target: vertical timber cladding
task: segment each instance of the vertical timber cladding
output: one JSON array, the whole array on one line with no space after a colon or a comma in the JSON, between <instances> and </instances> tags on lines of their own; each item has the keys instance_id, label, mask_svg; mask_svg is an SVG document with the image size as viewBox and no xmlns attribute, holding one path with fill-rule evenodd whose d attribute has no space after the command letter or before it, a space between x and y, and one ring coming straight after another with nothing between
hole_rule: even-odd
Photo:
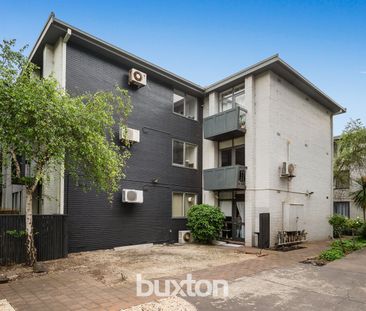
<instances>
[{"instance_id":1,"label":"vertical timber cladding","mask_svg":"<svg viewBox=\"0 0 366 311\"><path fill-rule=\"evenodd\" d=\"M178 231L186 228L186 219L171 219L171 212L172 191L196 192L201 203L202 183L201 179L202 111L201 107L202 99L198 102L199 122L190 120L172 113L173 87L153 78L148 75L148 85L137 90L128 86L128 72L133 66L118 64L85 49L69 40L67 52L66 89L72 94L80 94L86 91L93 92L100 90L112 90L116 84L121 87L129 90L133 106L133 111L128 121L128 127L140 130L140 142L132 145L131 150L132 155L127 164L126 173L126 179L122 181L121 188L143 190L144 204L129 204L121 202L121 193L115 193L112 204L108 202L105 194L92 191L86 193L79 187L74 184L70 177L65 176L65 210L68 215L69 241L69 252L110 248L117 246L153 242L177 241ZM172 166L172 138L176 138L199 145L198 156L198 170L182 168ZM159 183L153 185L152 180L157 178Z\"/></svg>"}]
</instances>

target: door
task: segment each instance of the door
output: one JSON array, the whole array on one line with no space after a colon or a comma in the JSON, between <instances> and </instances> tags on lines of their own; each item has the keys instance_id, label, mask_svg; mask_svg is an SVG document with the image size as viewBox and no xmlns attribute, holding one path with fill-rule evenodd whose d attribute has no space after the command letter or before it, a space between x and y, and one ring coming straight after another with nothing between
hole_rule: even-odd
<instances>
[{"instance_id":1,"label":"door","mask_svg":"<svg viewBox=\"0 0 366 311\"><path fill-rule=\"evenodd\" d=\"M259 214L259 232L258 243L258 247L262 249L267 248L269 248L270 244L270 213L263 213Z\"/></svg>"}]
</instances>

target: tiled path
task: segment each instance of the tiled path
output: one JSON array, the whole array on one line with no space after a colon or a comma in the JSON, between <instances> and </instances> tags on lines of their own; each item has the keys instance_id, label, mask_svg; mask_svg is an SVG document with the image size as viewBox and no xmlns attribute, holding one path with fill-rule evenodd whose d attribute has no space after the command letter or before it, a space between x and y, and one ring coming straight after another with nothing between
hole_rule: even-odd
<instances>
[{"instance_id":1,"label":"tiled path","mask_svg":"<svg viewBox=\"0 0 366 311\"><path fill-rule=\"evenodd\" d=\"M61 273L52 273L44 276L33 278L20 280L6 284L0 284L0 299L6 298L16 310L39 311L45 310L49 311L56 310L118 310L153 300L155 297L144 298L136 297L135 285L130 283L118 286L108 287L87 275L74 272L63 272ZM209 268L193 272L193 279L223 279L231 281L241 277L251 275L264 270L289 266L308 257L317 255L320 251L326 247L327 243L322 242L318 243L307 244L307 248L289 252L282 252L266 251L269 255L241 262ZM185 279L185 276L173 276L174 279ZM246 249L247 251L255 252L258 250L252 249Z\"/></svg>"}]
</instances>

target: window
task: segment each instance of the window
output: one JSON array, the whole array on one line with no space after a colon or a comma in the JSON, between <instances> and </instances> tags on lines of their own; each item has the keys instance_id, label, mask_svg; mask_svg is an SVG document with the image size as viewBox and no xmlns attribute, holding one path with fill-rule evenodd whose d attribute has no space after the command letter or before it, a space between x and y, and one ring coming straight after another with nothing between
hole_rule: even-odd
<instances>
[{"instance_id":1,"label":"window","mask_svg":"<svg viewBox=\"0 0 366 311\"><path fill-rule=\"evenodd\" d=\"M173 165L196 169L197 167L197 145L196 145L189 143L176 140L173 140Z\"/></svg>"},{"instance_id":2,"label":"window","mask_svg":"<svg viewBox=\"0 0 366 311\"><path fill-rule=\"evenodd\" d=\"M334 202L334 214L337 214L342 215L348 218L350 217L350 203L348 202Z\"/></svg>"},{"instance_id":3,"label":"window","mask_svg":"<svg viewBox=\"0 0 366 311\"><path fill-rule=\"evenodd\" d=\"M220 157L219 158L220 166L222 167L234 165L245 165L245 156L244 137L241 137L230 140L224 141L219 142L219 153Z\"/></svg>"},{"instance_id":4,"label":"window","mask_svg":"<svg viewBox=\"0 0 366 311\"><path fill-rule=\"evenodd\" d=\"M197 110L198 106L197 102L197 98L179 91L175 90L173 96L173 112L177 114L193 120L197 120Z\"/></svg>"},{"instance_id":5,"label":"window","mask_svg":"<svg viewBox=\"0 0 366 311\"><path fill-rule=\"evenodd\" d=\"M237 86L223 92L219 94L219 111L223 112L232 108L239 106L243 107L244 105L245 93L244 84L241 84Z\"/></svg>"},{"instance_id":6,"label":"window","mask_svg":"<svg viewBox=\"0 0 366 311\"><path fill-rule=\"evenodd\" d=\"M343 170L345 171L341 171L337 177L335 179L335 189L349 189L350 187L350 174L349 170Z\"/></svg>"},{"instance_id":7,"label":"window","mask_svg":"<svg viewBox=\"0 0 366 311\"><path fill-rule=\"evenodd\" d=\"M221 150L221 166L231 166L232 164L232 149Z\"/></svg>"},{"instance_id":8,"label":"window","mask_svg":"<svg viewBox=\"0 0 366 311\"><path fill-rule=\"evenodd\" d=\"M197 203L197 194L191 193L173 192L172 199L172 216L173 218L178 217L187 217L188 209Z\"/></svg>"}]
</instances>

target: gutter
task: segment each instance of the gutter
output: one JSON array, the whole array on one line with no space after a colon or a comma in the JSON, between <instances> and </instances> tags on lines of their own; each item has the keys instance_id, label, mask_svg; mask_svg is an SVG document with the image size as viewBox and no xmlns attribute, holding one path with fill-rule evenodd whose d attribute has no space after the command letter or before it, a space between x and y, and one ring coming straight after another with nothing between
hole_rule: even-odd
<instances>
[{"instance_id":1,"label":"gutter","mask_svg":"<svg viewBox=\"0 0 366 311\"><path fill-rule=\"evenodd\" d=\"M337 103L314 85L293 68L285 62L276 54L264 60L246 68L238 72L210 85L203 87L197 84L179 76L165 69L117 47L93 36L56 18L52 11L38 39L29 56L29 60L32 60L50 27L53 26L65 32L64 40L68 41L72 32L72 36L84 41L118 57L120 57L134 64L142 69L154 74L175 84L183 86L194 93L203 96L241 78L254 73L259 70L264 69L268 66L277 63L282 66L291 74L308 88L313 89L323 101L329 104L321 103L331 111L333 115L337 115L346 112L346 109ZM333 109L330 108L333 105Z\"/></svg>"}]
</instances>

